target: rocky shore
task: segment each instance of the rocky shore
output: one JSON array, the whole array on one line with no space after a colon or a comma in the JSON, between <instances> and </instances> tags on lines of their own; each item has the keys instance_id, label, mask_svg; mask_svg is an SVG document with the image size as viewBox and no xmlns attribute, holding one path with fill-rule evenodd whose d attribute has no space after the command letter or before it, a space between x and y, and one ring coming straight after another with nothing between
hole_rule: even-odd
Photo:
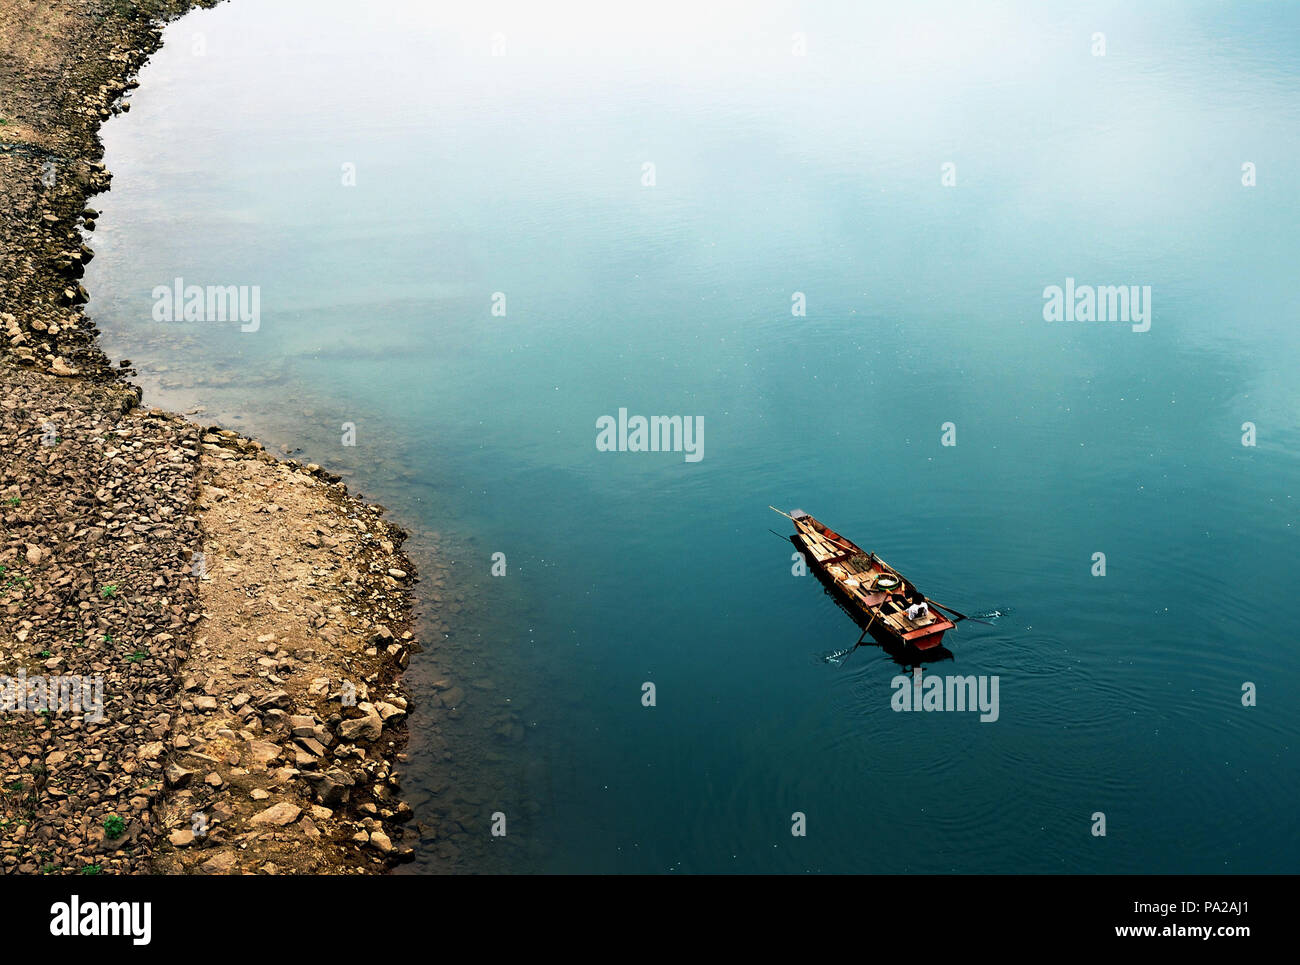
<instances>
[{"instance_id":1,"label":"rocky shore","mask_svg":"<svg viewBox=\"0 0 1300 965\"><path fill-rule=\"evenodd\" d=\"M142 406L126 361L114 367L99 348L81 282L96 214L89 201L110 186L97 131L102 120L125 108L136 70L159 43L161 24L189 8L188 0L79 0L50 4L0 0L0 676L0 866L7 873L379 873L412 854L402 837L410 811L398 798L397 762L405 741L407 700L398 680L415 646L410 629L412 568L401 549L404 534L322 468L274 459L255 441Z\"/></svg>"}]
</instances>

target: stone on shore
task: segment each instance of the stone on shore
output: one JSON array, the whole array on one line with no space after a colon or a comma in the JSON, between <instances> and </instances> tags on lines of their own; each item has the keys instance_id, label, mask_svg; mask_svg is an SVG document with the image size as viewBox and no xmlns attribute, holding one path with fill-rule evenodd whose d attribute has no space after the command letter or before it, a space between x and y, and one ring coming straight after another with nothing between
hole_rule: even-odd
<instances>
[{"instance_id":1,"label":"stone on shore","mask_svg":"<svg viewBox=\"0 0 1300 965\"><path fill-rule=\"evenodd\" d=\"M250 818L249 823L254 826L285 826L296 820L301 813L301 808L287 802L280 802Z\"/></svg>"}]
</instances>

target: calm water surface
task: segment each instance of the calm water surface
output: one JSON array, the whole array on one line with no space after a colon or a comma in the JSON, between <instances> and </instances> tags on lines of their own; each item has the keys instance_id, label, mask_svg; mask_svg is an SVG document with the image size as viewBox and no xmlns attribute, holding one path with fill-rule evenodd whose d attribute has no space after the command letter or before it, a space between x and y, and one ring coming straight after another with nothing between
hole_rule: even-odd
<instances>
[{"instance_id":1,"label":"calm water surface","mask_svg":"<svg viewBox=\"0 0 1300 965\"><path fill-rule=\"evenodd\" d=\"M671 3L625 15L596 4L475 4L472 13L408 0L240 0L174 23L125 114L104 131L115 187L103 198L88 286L109 353L133 360L151 403L199 413L336 469L413 531L428 649L409 677L427 712L414 717L406 789L425 829L414 870L661 872L1248 872L1297 870L1297 620L1290 606L1297 552L1300 148L1300 9L1284 5L1048 4ZM812 578L796 576L769 504L807 509L900 568L933 597L971 613L1004 613L950 635L953 658L927 671L999 676L1000 715L893 712L891 679L904 670L876 646L829 663L859 632ZM261 286L261 326L153 321L153 288L179 277L192 284ZM619 411L704 417L704 455L597 452L595 421ZM1152 286L1153 324L1044 322L1043 288L1066 283ZM430 706L434 682L445 676L466 692L457 718ZM492 812L507 813L506 839L488 834ZM806 814L807 837L791 836L792 813ZM1258 446L1242 446L1242 423L1257 425ZM1244 682L1258 686L1258 706L1242 707ZM491 576L492 553L505 553L506 576Z\"/></svg>"}]
</instances>

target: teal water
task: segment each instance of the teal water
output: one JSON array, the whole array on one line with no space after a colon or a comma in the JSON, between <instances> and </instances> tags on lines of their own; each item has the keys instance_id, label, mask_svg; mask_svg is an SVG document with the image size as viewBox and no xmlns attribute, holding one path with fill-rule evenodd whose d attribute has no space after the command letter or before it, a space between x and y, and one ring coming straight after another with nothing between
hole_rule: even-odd
<instances>
[{"instance_id":1,"label":"teal water","mask_svg":"<svg viewBox=\"0 0 1300 965\"><path fill-rule=\"evenodd\" d=\"M424 712L413 719L406 789L424 829L414 870L661 872L1280 872L1297 870L1297 620L1290 607L1297 538L1300 206L1300 9L1277 4L1045 4L671 3L621 14L596 4L486 4L464 13L410 1L238 0L171 25L126 114L104 130L114 190L102 197L88 286L107 352L133 360L149 402L197 413L334 468L414 532L427 649L408 677ZM968 612L1004 614L948 636L953 657L926 672L998 676L1000 715L893 712L891 679L905 669L876 646L828 663L860 633L767 530L790 531L766 506L803 507L894 564L933 597ZM597 451L596 420L619 411L703 418L705 455ZM1044 322L1044 287L1078 284L1151 286L1151 330L1116 322ZM154 286L260 285L261 326L152 320ZM466 692L456 716L433 706L434 682L446 676ZM507 836L489 834L495 811L507 814Z\"/></svg>"}]
</instances>

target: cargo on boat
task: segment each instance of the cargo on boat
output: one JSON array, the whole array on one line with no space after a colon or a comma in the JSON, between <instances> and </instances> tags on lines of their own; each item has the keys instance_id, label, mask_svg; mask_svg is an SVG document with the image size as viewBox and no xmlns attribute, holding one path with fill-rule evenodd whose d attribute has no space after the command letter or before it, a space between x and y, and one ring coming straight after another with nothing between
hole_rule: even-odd
<instances>
[{"instance_id":1,"label":"cargo on boat","mask_svg":"<svg viewBox=\"0 0 1300 965\"><path fill-rule=\"evenodd\" d=\"M873 553L865 551L802 510L786 513L776 510L794 522L796 532L790 539L803 553L812 567L851 610L861 615L865 623L865 632L900 646L926 650L939 646L944 634L965 616L940 605L922 595L913 584ZM949 619L942 611L950 611L955 619Z\"/></svg>"}]
</instances>

